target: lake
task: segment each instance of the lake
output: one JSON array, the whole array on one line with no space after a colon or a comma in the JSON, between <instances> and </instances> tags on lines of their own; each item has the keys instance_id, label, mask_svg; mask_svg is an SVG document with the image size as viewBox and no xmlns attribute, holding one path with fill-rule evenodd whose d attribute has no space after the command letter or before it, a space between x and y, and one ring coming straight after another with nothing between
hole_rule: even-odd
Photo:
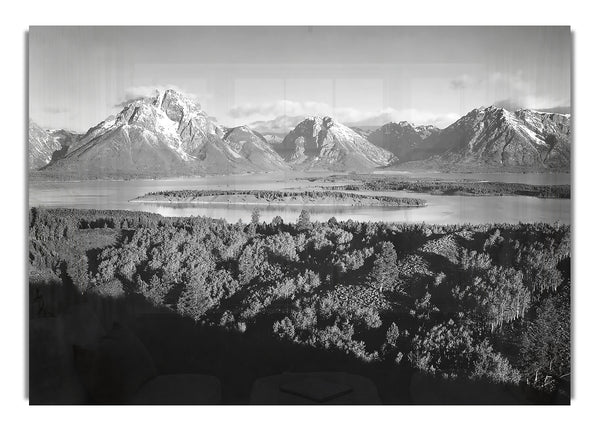
<instances>
[{"instance_id":1,"label":"lake","mask_svg":"<svg viewBox=\"0 0 600 431\"><path fill-rule=\"evenodd\" d=\"M128 202L133 198L152 192L167 190L196 189L222 189L303 190L333 185L319 179L308 182L306 178L324 178L332 173L311 173L285 172L281 173L216 176L197 178L177 178L173 179L116 181L104 180L60 182L29 182L29 206L36 206L93 209L136 210L156 213L166 216L205 216L225 219L231 222L241 221L248 222L254 207L230 205L139 203ZM422 222L445 224L502 222L511 223L526 222L571 223L571 199L544 199L520 196L484 197L444 196L405 192L365 192L363 193L396 196L406 196L425 199L428 203L426 207L419 208L345 207L309 207L312 220L325 221L333 216L340 220L375 221L418 223ZM296 221L302 207L260 206L262 220L269 221L278 214L287 222ZM480 174L485 175L503 175L503 181L510 182L543 181L543 177L530 177L537 174ZM545 181L536 184L553 184L551 174ZM442 174L427 173L427 177L443 178ZM468 174L453 174L460 176L451 179L464 178Z\"/></svg>"}]
</instances>

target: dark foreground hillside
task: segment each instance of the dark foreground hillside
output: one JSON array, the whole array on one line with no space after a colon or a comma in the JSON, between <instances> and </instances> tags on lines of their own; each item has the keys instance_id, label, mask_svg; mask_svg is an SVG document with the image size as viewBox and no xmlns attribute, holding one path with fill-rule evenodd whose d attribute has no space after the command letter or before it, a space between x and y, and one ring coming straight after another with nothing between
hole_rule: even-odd
<instances>
[{"instance_id":1,"label":"dark foreground hillside","mask_svg":"<svg viewBox=\"0 0 600 431\"><path fill-rule=\"evenodd\" d=\"M361 379L374 385L376 395L360 398L362 385L354 386L355 399L365 403L408 404L412 403L465 404L569 403L570 362L570 227L540 224L439 226L344 222L313 223L305 212L297 224L284 224L278 219L263 223L256 212L251 223L230 224L205 218L165 218L151 214L129 212L31 209L29 243L30 276L30 399L32 403L181 403L189 402L239 404L278 401L256 395L272 381L265 377L303 373L344 375L348 384ZM147 397L157 386L159 399Z\"/></svg>"}]
</instances>

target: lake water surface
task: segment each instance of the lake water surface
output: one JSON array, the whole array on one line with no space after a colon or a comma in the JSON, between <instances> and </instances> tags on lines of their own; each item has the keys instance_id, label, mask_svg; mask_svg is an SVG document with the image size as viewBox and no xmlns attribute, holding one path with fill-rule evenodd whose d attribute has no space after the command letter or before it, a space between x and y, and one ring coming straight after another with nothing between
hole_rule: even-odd
<instances>
[{"instance_id":1,"label":"lake water surface","mask_svg":"<svg viewBox=\"0 0 600 431\"><path fill-rule=\"evenodd\" d=\"M230 222L249 221L254 206L185 204L137 203L128 201L152 191L191 189L237 189L290 190L309 189L332 185L333 183L319 180L308 182L305 178L324 177L331 173L280 173L151 180L110 181L106 180L62 182L29 182L29 206L148 211L166 216L205 216L225 219ZM511 223L526 222L571 223L571 199L544 199L520 196L484 197L444 196L405 192L364 192L373 195L407 196L425 199L428 203L426 207L416 208L348 207L308 207L312 220L325 221L333 216L340 220L403 222L417 223L421 222L445 224L503 222ZM502 175L502 179L487 179L493 181L520 182L534 184L564 184L570 181L559 181L550 174L480 174L485 175ZM302 208L298 206L260 206L261 219L267 221L278 215L288 222L296 221ZM423 176L451 179L466 178L483 180L487 177L464 177L470 174L453 174L460 176L452 178L429 173ZM545 182L542 176L534 177L530 175L544 175L548 177Z\"/></svg>"}]
</instances>

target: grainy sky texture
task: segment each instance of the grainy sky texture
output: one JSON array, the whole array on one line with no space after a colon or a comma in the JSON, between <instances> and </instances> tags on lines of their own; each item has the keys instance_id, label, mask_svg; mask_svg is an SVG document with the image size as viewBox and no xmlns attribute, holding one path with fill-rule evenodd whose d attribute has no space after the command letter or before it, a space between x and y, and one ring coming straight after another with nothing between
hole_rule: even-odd
<instances>
[{"instance_id":1,"label":"grainy sky texture","mask_svg":"<svg viewBox=\"0 0 600 431\"><path fill-rule=\"evenodd\" d=\"M330 115L344 123L373 124L401 120L444 127L473 108L494 104L513 109L520 108L545 109L570 106L571 70L571 35L569 27L31 27L29 34L29 100L30 118L45 127L84 131L118 111L125 100L155 93L155 89L175 88L198 99L204 110L224 125L233 126L282 116Z\"/></svg>"}]
</instances>

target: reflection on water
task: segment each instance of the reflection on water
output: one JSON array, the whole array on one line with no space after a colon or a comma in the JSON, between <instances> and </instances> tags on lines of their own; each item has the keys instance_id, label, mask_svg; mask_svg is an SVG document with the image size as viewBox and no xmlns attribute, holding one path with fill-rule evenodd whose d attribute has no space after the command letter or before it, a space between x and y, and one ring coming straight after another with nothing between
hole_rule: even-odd
<instances>
[{"instance_id":1,"label":"reflection on water","mask_svg":"<svg viewBox=\"0 0 600 431\"><path fill-rule=\"evenodd\" d=\"M273 206L262 205L252 206L218 204L210 205L186 203L182 204L139 204L136 209L149 212L154 212L166 216L206 216L214 218L222 218L230 222L240 221L249 222L254 208L259 208L261 221L270 222L274 217L279 216L286 222L296 222L303 207L299 206L285 206L281 205ZM312 221L326 221L333 217L339 220L345 220L350 219L358 221L401 221L406 217L405 213L420 209L414 208L399 209L392 207L347 207L326 206L312 207L308 206Z\"/></svg>"},{"instance_id":2,"label":"reflection on water","mask_svg":"<svg viewBox=\"0 0 600 431\"><path fill-rule=\"evenodd\" d=\"M153 191L191 189L255 189L272 190L310 188L332 184L324 181L307 182L301 178L330 175L322 174L279 173L186 179L114 181L44 182L31 182L29 188L29 206L65 207L74 208L130 210L153 212L166 216L205 216L225 219L231 222L250 220L253 206L184 204L134 203L129 200ZM442 196L405 192L366 192L372 195L407 196L425 199L429 204L424 208L340 207L309 207L312 220L325 221L333 216L340 220L352 219L358 221L418 222L453 224L457 223L518 222L557 222L570 223L571 200L545 199L519 196L485 197ZM268 221L279 214L286 222L296 221L302 208L298 206L260 206L262 220ZM525 182L522 176L535 174L512 174L508 182Z\"/></svg>"}]
</instances>

